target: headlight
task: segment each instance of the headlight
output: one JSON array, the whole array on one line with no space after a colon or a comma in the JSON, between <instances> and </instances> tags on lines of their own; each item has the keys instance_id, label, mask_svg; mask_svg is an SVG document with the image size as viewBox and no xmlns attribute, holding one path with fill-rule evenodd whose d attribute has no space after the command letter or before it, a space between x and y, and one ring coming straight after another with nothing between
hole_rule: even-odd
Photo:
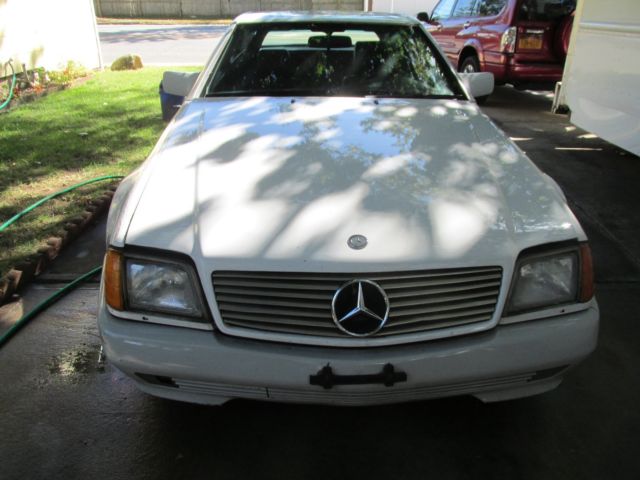
<instances>
[{"instance_id":1,"label":"headlight","mask_svg":"<svg viewBox=\"0 0 640 480\"><path fill-rule=\"evenodd\" d=\"M590 300L593 295L593 278L590 252L587 245L576 247L529 255L522 256L517 263L508 304L507 313L512 314L520 312L570 303L583 302Z\"/></svg>"},{"instance_id":2,"label":"headlight","mask_svg":"<svg viewBox=\"0 0 640 480\"><path fill-rule=\"evenodd\" d=\"M105 262L104 283L105 297L108 305L114 309L136 312L145 312L184 317L190 317L190 322L194 319L204 319L204 313L199 286L195 273L190 265L177 262L136 257L125 257L119 252L109 249Z\"/></svg>"},{"instance_id":3,"label":"headlight","mask_svg":"<svg viewBox=\"0 0 640 480\"><path fill-rule=\"evenodd\" d=\"M127 304L130 309L182 315L193 317L198 317L202 315L196 288L193 281L185 267L177 264L143 261L135 259L126 259L126 292Z\"/></svg>"}]
</instances>

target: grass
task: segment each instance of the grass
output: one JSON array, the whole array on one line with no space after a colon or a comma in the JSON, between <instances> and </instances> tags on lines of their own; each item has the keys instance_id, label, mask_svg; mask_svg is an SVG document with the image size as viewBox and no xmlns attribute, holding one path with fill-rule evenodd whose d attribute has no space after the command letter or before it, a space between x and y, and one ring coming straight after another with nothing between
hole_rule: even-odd
<instances>
[{"instance_id":1,"label":"grass","mask_svg":"<svg viewBox=\"0 0 640 480\"><path fill-rule=\"evenodd\" d=\"M32 103L24 104L5 114L0 115L0 224L4 221L44 196L76 183L105 174L126 175L142 162L151 150L164 127L161 117L158 87L162 74L168 67L119 72L106 71L94 74L90 80L60 92L52 93ZM80 189L51 201L29 214L0 234L0 276L37 250L47 238L60 232L65 223L82 212L88 200L100 195L110 184L98 183ZM198 70L195 68L182 68L178 70Z\"/></svg>"}]
</instances>

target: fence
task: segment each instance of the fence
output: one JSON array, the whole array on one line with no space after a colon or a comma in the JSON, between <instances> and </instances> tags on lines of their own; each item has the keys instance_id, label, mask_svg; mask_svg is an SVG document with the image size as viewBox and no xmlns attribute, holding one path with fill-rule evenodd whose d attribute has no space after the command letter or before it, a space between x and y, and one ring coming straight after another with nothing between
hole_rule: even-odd
<instances>
[{"instance_id":1,"label":"fence","mask_svg":"<svg viewBox=\"0 0 640 480\"><path fill-rule=\"evenodd\" d=\"M104 17L157 18L229 17L233 17L241 13L249 11L300 10L327 10L362 11L365 4L363 0L94 0L96 15Z\"/></svg>"}]
</instances>

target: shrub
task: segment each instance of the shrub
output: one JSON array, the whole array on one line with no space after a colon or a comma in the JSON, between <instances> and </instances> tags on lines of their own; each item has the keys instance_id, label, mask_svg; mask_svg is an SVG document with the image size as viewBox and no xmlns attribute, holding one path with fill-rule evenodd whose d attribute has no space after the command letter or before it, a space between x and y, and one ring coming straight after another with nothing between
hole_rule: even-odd
<instances>
[{"instance_id":1,"label":"shrub","mask_svg":"<svg viewBox=\"0 0 640 480\"><path fill-rule=\"evenodd\" d=\"M131 54L120 57L113 62L111 66L111 71L124 70L134 70L139 69L143 67L142 61L140 56Z\"/></svg>"},{"instance_id":2,"label":"shrub","mask_svg":"<svg viewBox=\"0 0 640 480\"><path fill-rule=\"evenodd\" d=\"M48 76L51 82L57 84L65 85L69 83L73 80L82 77L86 76L88 73L85 67L80 64L73 61L69 61L64 69L59 71L49 71ZM40 77L44 79L44 76Z\"/></svg>"}]
</instances>

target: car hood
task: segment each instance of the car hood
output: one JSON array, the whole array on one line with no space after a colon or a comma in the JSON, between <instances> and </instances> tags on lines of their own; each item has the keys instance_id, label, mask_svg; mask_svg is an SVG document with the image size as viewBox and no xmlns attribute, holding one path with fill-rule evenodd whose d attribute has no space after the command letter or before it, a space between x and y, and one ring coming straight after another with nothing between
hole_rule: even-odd
<instances>
[{"instance_id":1,"label":"car hood","mask_svg":"<svg viewBox=\"0 0 640 480\"><path fill-rule=\"evenodd\" d=\"M181 252L207 264L207 269L373 271L512 263L520 250L535 244L585 237L556 184L540 172L470 101L352 98L255 98L194 100L183 107L142 169L124 221L127 244ZM369 244L359 251L349 247L347 241L354 234L365 235Z\"/></svg>"}]
</instances>

